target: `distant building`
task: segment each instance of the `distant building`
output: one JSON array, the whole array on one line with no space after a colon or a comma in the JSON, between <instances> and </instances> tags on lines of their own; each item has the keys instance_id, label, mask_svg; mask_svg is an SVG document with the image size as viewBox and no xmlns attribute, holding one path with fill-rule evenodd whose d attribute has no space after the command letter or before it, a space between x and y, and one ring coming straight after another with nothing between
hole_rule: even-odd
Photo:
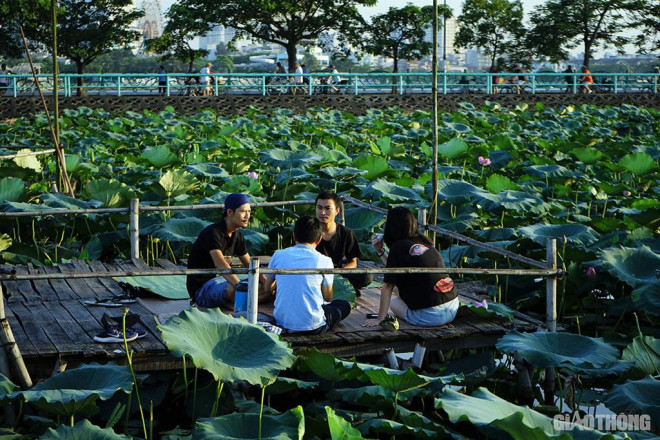
<instances>
[{"instance_id":1,"label":"distant building","mask_svg":"<svg viewBox=\"0 0 660 440\"><path fill-rule=\"evenodd\" d=\"M485 55L484 51L481 49L467 49L465 52L465 66L470 69L478 71L484 71L489 69L491 65L491 58Z\"/></svg>"},{"instance_id":2,"label":"distant building","mask_svg":"<svg viewBox=\"0 0 660 440\"><path fill-rule=\"evenodd\" d=\"M218 44L222 43L226 44L231 41L235 34L235 30L233 28L220 25L215 25L206 35L198 37L198 44L200 49L204 49L209 51L208 59L212 60L216 59L216 52Z\"/></svg>"}]
</instances>

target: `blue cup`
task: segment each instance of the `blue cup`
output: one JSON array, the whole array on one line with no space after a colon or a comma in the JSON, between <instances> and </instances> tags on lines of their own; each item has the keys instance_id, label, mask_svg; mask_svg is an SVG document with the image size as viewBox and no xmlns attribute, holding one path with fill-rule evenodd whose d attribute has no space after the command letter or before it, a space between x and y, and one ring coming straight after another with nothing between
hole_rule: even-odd
<instances>
[{"instance_id":1,"label":"blue cup","mask_svg":"<svg viewBox=\"0 0 660 440\"><path fill-rule=\"evenodd\" d=\"M247 305L248 285L247 281L242 281L236 285L235 293L234 306L234 313L240 312L247 311Z\"/></svg>"}]
</instances>

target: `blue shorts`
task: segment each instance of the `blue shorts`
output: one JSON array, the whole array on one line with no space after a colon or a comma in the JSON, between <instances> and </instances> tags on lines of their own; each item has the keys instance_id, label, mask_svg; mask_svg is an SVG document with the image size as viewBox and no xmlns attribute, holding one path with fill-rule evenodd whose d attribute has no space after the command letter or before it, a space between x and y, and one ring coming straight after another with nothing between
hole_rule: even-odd
<instances>
[{"instance_id":1,"label":"blue shorts","mask_svg":"<svg viewBox=\"0 0 660 440\"><path fill-rule=\"evenodd\" d=\"M405 319L408 323L419 326L441 326L451 322L455 319L459 306L459 299L457 297L446 303L437 306L421 309L414 310L408 309L406 312Z\"/></svg>"},{"instance_id":2,"label":"blue shorts","mask_svg":"<svg viewBox=\"0 0 660 440\"><path fill-rule=\"evenodd\" d=\"M227 306L231 304L227 292L228 282L222 277L217 277L208 281L199 289L195 295L195 303L200 307L208 308L213 307Z\"/></svg>"}]
</instances>

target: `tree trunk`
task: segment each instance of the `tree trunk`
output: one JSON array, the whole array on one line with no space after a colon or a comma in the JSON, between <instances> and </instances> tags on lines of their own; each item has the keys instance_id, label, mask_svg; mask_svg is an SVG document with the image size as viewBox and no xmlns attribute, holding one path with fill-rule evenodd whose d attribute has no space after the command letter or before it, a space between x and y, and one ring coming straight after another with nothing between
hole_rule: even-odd
<instances>
[{"instance_id":1,"label":"tree trunk","mask_svg":"<svg viewBox=\"0 0 660 440\"><path fill-rule=\"evenodd\" d=\"M591 41L587 40L585 40L584 45L584 54L583 65L589 68L589 64L591 59Z\"/></svg>"},{"instance_id":2,"label":"tree trunk","mask_svg":"<svg viewBox=\"0 0 660 440\"><path fill-rule=\"evenodd\" d=\"M392 80L392 94L396 95L397 93L398 95L398 86L397 88L398 81L398 77L393 75ZM393 69L392 73L396 74L397 72L398 74L398 55L395 53L393 56Z\"/></svg>"},{"instance_id":3,"label":"tree trunk","mask_svg":"<svg viewBox=\"0 0 660 440\"><path fill-rule=\"evenodd\" d=\"M285 47L287 53L288 61L288 72L293 74L294 70L294 66L297 61L297 50L295 41L290 40Z\"/></svg>"},{"instance_id":4,"label":"tree trunk","mask_svg":"<svg viewBox=\"0 0 660 440\"><path fill-rule=\"evenodd\" d=\"M82 75L84 71L84 66L83 62L79 60L75 60L76 63L78 76L77 81L78 87L76 92L77 96L83 96L85 95L83 86L84 82Z\"/></svg>"}]
</instances>

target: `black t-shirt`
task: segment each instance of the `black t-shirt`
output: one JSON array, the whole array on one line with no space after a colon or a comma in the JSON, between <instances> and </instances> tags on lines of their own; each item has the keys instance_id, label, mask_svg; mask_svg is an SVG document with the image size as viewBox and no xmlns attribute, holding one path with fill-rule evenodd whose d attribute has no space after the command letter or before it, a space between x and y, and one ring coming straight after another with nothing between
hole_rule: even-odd
<instances>
[{"instance_id":1,"label":"black t-shirt","mask_svg":"<svg viewBox=\"0 0 660 440\"><path fill-rule=\"evenodd\" d=\"M410 274L385 274L384 282L394 284L398 288L400 297L410 309L415 310L436 306L453 300L457 295L456 289L447 274L417 273ZM394 242L391 246L386 266L387 268L404 267L445 267L443 259L439 252L421 237L410 237Z\"/></svg>"},{"instance_id":2,"label":"black t-shirt","mask_svg":"<svg viewBox=\"0 0 660 440\"><path fill-rule=\"evenodd\" d=\"M222 252L224 256L235 256L239 257L247 254L247 251L244 238L240 230L235 230L230 237L227 233L225 220L223 218L218 222L210 225L203 229L194 243L188 259L188 269L203 269L216 268L209 251L218 249ZM187 278L187 289L192 299L205 282L215 277L213 275L189 275Z\"/></svg>"},{"instance_id":3,"label":"black t-shirt","mask_svg":"<svg viewBox=\"0 0 660 440\"><path fill-rule=\"evenodd\" d=\"M320 253L331 258L334 266L336 268L342 267L342 261L344 257L349 261L355 258L361 258L362 256L356 237L352 230L340 224L337 224L337 228L335 233L330 240L323 240L317 245L316 250Z\"/></svg>"}]
</instances>

